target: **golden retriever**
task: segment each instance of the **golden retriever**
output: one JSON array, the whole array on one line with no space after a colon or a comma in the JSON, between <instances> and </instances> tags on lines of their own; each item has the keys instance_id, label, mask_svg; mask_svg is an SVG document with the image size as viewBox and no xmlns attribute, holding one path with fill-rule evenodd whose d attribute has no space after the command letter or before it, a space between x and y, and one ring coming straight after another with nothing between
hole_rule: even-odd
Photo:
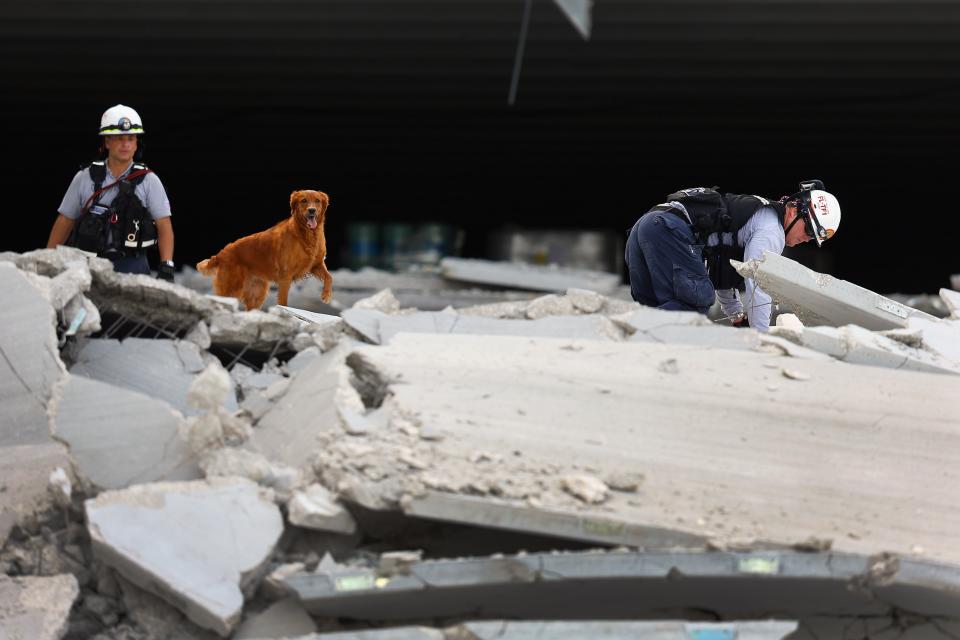
<instances>
[{"instance_id":1,"label":"golden retriever","mask_svg":"<svg viewBox=\"0 0 960 640\"><path fill-rule=\"evenodd\" d=\"M214 278L213 287L216 295L237 297L248 310L260 308L267 296L270 282L278 283L278 304L286 306L289 289L293 281L311 274L323 280L322 301L330 302L332 294L332 277L325 265L326 249L324 225L329 198L326 193L310 190L298 190L290 195L290 217L266 230L246 236L226 245L219 253L195 265L199 272Z\"/></svg>"}]
</instances>

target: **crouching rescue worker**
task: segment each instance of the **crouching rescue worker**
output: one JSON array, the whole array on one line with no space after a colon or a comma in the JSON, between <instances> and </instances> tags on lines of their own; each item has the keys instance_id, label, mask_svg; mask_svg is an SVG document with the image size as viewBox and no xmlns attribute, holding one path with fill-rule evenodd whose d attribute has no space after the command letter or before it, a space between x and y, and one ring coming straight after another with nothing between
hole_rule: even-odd
<instances>
[{"instance_id":1,"label":"crouching rescue worker","mask_svg":"<svg viewBox=\"0 0 960 640\"><path fill-rule=\"evenodd\" d=\"M729 263L730 259L745 261L762 258L764 250L780 254L785 246L793 246L814 239L819 247L837 231L841 215L838 199L824 190L823 182L813 180L801 183L798 193L773 201L756 195L721 194L715 189L701 188L683 189L667 196L667 202L657 205L639 219L630 231L625 253L633 299L641 304L668 310L691 310L706 314L717 298L725 315L737 326L750 326L764 332L769 329L772 301L751 279L744 280ZM742 286L746 299L741 301L738 291Z\"/></svg>"},{"instance_id":2,"label":"crouching rescue worker","mask_svg":"<svg viewBox=\"0 0 960 640\"><path fill-rule=\"evenodd\" d=\"M174 279L174 238L169 201L163 185L157 175L139 161L142 154L139 137L144 133L141 118L133 108L118 104L103 112L100 125L101 158L79 171L70 184L60 206L47 243L49 249L65 243L112 260L115 271L150 275L146 250L154 245L158 246L160 259L157 277L169 281Z\"/></svg>"}]
</instances>

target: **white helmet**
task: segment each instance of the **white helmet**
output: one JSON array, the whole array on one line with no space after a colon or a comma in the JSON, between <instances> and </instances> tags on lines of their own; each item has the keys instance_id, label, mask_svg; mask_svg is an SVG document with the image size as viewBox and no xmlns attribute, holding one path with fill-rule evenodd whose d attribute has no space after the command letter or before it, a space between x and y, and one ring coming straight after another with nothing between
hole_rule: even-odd
<instances>
[{"instance_id":1,"label":"white helmet","mask_svg":"<svg viewBox=\"0 0 960 640\"><path fill-rule=\"evenodd\" d=\"M99 134L102 136L131 134L138 135L144 133L140 116L135 110L122 104L118 104L108 109L102 114Z\"/></svg>"},{"instance_id":2,"label":"white helmet","mask_svg":"<svg viewBox=\"0 0 960 640\"><path fill-rule=\"evenodd\" d=\"M811 180L800 183L800 191L792 196L787 197L782 201L795 201L799 214L790 227L802 218L807 234L817 242L818 247L835 234L839 226L841 215L840 205L836 197L824 190L824 184L819 180Z\"/></svg>"},{"instance_id":3,"label":"white helmet","mask_svg":"<svg viewBox=\"0 0 960 640\"><path fill-rule=\"evenodd\" d=\"M839 226L841 218L841 210L837 198L828 192L815 189L809 192L808 215L813 232L809 234L817 241L818 246L835 234Z\"/></svg>"}]
</instances>

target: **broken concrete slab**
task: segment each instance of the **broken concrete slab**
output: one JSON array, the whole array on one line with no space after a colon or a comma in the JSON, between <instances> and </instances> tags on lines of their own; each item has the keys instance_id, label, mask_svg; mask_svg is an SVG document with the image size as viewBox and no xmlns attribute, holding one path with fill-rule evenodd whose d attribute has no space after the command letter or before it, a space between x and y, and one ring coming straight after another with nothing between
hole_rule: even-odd
<instances>
[{"instance_id":1,"label":"broken concrete slab","mask_svg":"<svg viewBox=\"0 0 960 640\"><path fill-rule=\"evenodd\" d=\"M760 346L760 335L756 330L715 324L701 325L664 325L657 327L652 327L643 331L636 331L628 340L632 342L653 342L669 344L686 344L699 346L704 348L754 350Z\"/></svg>"},{"instance_id":2,"label":"broken concrete slab","mask_svg":"<svg viewBox=\"0 0 960 640\"><path fill-rule=\"evenodd\" d=\"M56 316L52 307L22 273L8 262L0 262L0 287L4 291L5 303L0 310L0 397L3 409L0 419L0 441L6 446L49 443L49 421L47 410L54 387L65 373L65 368L59 356L56 332Z\"/></svg>"},{"instance_id":3,"label":"broken concrete slab","mask_svg":"<svg viewBox=\"0 0 960 640\"><path fill-rule=\"evenodd\" d=\"M10 577L0 574L0 638L7 640L60 640L67 631L70 610L79 593L78 583L73 575L65 574L49 577Z\"/></svg>"},{"instance_id":4,"label":"broken concrete slab","mask_svg":"<svg viewBox=\"0 0 960 640\"><path fill-rule=\"evenodd\" d=\"M960 291L950 290L952 289L940 288L939 293L950 313L950 319L960 319Z\"/></svg>"},{"instance_id":5,"label":"broken concrete slab","mask_svg":"<svg viewBox=\"0 0 960 640\"><path fill-rule=\"evenodd\" d=\"M545 553L424 561L411 565L406 575L383 576L371 568L341 566L291 575L284 580L298 595L307 610L314 615L390 621L415 620L427 617L468 616L479 609L490 618L541 620L683 618L693 604L698 611L709 610L721 620L748 620L774 611L801 624L806 616L841 615L883 615L896 610L955 619L960 601L960 571L955 567L891 556L866 556L828 552L765 550L748 552L654 552L632 551ZM592 597L583 599L584 588Z\"/></svg>"},{"instance_id":6,"label":"broken concrete slab","mask_svg":"<svg viewBox=\"0 0 960 640\"><path fill-rule=\"evenodd\" d=\"M301 604L295 598L287 598L274 603L263 611L249 617L240 625L232 636L232 640L242 640L286 638L314 633L318 630L317 625L306 612Z\"/></svg>"},{"instance_id":7,"label":"broken concrete slab","mask_svg":"<svg viewBox=\"0 0 960 640\"><path fill-rule=\"evenodd\" d=\"M272 407L257 421L255 430L248 446L271 460L297 468L306 466L313 459L320 444L320 434L332 431L340 432L337 405L337 392L349 374L344 364L347 355L358 342L346 339L335 348L315 358L293 377L285 393L274 401Z\"/></svg>"},{"instance_id":8,"label":"broken concrete slab","mask_svg":"<svg viewBox=\"0 0 960 640\"><path fill-rule=\"evenodd\" d=\"M549 266L540 266L517 263L447 257L441 260L440 267L443 277L453 280L523 289L542 291L564 291L571 287L589 290L605 294L615 291L620 283L620 275L605 272Z\"/></svg>"},{"instance_id":9,"label":"broken concrete slab","mask_svg":"<svg viewBox=\"0 0 960 640\"><path fill-rule=\"evenodd\" d=\"M186 400L188 390L195 377L213 357L201 351L197 345L189 341L157 339L128 338L122 341L110 339L90 339L80 342L75 353L75 362L70 368L71 373L148 395L166 402L185 415L195 415L199 411L189 406ZM231 391L226 400L225 409L235 411L238 407L235 392Z\"/></svg>"},{"instance_id":10,"label":"broken concrete slab","mask_svg":"<svg viewBox=\"0 0 960 640\"><path fill-rule=\"evenodd\" d=\"M87 521L95 555L134 583L168 601L198 625L228 636L240 620L244 598L242 591L252 586L264 569L283 530L282 516L268 494L251 481L241 478L214 478L204 481L140 485L119 491L109 491L85 502Z\"/></svg>"},{"instance_id":11,"label":"broken concrete slab","mask_svg":"<svg viewBox=\"0 0 960 640\"><path fill-rule=\"evenodd\" d=\"M67 445L80 475L95 486L107 489L119 489L133 484L163 480L188 480L202 477L194 456L179 430L181 417L166 403L141 394L95 380L68 374L54 409L53 430L55 437Z\"/></svg>"},{"instance_id":12,"label":"broken concrete slab","mask_svg":"<svg viewBox=\"0 0 960 640\"><path fill-rule=\"evenodd\" d=\"M848 363L868 366L936 373L960 374L960 362L954 363L926 349L909 346L903 342L853 325L842 327L830 327L826 326L804 327L800 336L800 344L804 347L823 353Z\"/></svg>"},{"instance_id":13,"label":"broken concrete slab","mask_svg":"<svg viewBox=\"0 0 960 640\"><path fill-rule=\"evenodd\" d=\"M884 330L907 326L907 319L913 317L935 319L930 315L909 307L852 283L813 271L790 259L770 252L764 252L764 258L743 263L731 261L741 276L755 279L758 285L779 303L784 304L807 326L819 325L838 326L853 324L872 330Z\"/></svg>"},{"instance_id":14,"label":"broken concrete slab","mask_svg":"<svg viewBox=\"0 0 960 640\"><path fill-rule=\"evenodd\" d=\"M907 329L919 331L922 333L922 342L925 349L955 364L960 365L960 320L918 318L909 318Z\"/></svg>"},{"instance_id":15,"label":"broken concrete slab","mask_svg":"<svg viewBox=\"0 0 960 640\"><path fill-rule=\"evenodd\" d=\"M547 316L534 320L502 319L443 312L423 312L397 316L385 314L374 310L358 309L348 309L343 312L342 317L347 324L373 344L386 344L398 333L424 333L555 337L620 341L624 336L623 331L607 317L600 315L587 315Z\"/></svg>"},{"instance_id":16,"label":"broken concrete slab","mask_svg":"<svg viewBox=\"0 0 960 640\"><path fill-rule=\"evenodd\" d=\"M960 561L953 537L960 524L952 488L960 478L960 406L954 400L957 384L952 376L847 365L749 351L709 350L685 346L489 336L398 334L387 347L358 347L347 360L367 405L387 413L387 426L364 435L365 453L349 450L338 431L323 432L315 468L324 485L369 508L405 510L438 519L619 544L687 547L747 538L790 547L810 537L833 539L834 549L867 554L888 551L909 554L922 547L925 556L946 562ZM558 479L569 472L642 473L647 477L639 494L612 493L600 509L563 492ZM904 510L915 510L917 495L923 495L925 517L903 523ZM445 432L441 440L423 441L415 430L430 426ZM493 509L501 501L512 511L508 522ZM604 425L601 432L584 431L583 425ZM831 449L824 451L825 435L831 436ZM898 468L894 476L879 470ZM491 508L477 509L477 500Z\"/></svg>"}]
</instances>

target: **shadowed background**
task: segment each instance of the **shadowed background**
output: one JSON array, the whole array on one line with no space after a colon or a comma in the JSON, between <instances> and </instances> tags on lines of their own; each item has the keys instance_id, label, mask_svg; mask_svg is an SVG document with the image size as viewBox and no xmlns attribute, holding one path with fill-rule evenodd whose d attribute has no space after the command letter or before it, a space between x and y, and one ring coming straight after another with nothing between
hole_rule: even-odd
<instances>
[{"instance_id":1,"label":"shadowed background","mask_svg":"<svg viewBox=\"0 0 960 640\"><path fill-rule=\"evenodd\" d=\"M106 107L122 102L140 111L147 132L144 159L161 177L173 203L177 264L197 262L241 235L263 229L286 215L290 190L316 187L332 196L327 225L330 268L342 267L348 222L440 222L464 229L464 255L484 257L490 234L503 227L610 230L622 236L639 215L676 188L699 185L775 197L793 192L801 179L821 178L844 206L841 230L820 252L806 248L791 255L808 265L881 292L934 292L960 269L953 155L960 139L960 2L835 0L826 1L595 0L592 39L584 41L552 1L535 0L516 105L506 105L523 8L522 0L174 0L55 2L36 0L0 5L0 68L5 131L4 172L8 225L0 249L24 251L44 245L58 205L73 174L95 151L99 116Z\"/></svg>"}]
</instances>

